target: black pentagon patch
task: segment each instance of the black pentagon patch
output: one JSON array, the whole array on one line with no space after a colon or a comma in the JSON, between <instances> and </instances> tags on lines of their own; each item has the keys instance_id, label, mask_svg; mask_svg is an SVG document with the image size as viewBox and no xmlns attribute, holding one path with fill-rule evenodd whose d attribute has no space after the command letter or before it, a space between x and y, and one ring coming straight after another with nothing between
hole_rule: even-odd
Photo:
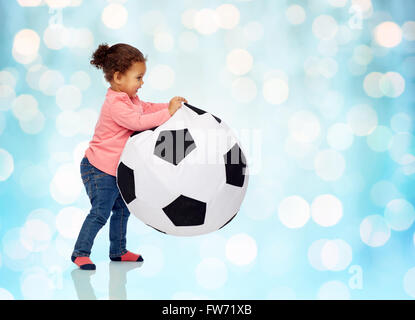
<instances>
[{"instance_id":1,"label":"black pentagon patch","mask_svg":"<svg viewBox=\"0 0 415 320\"><path fill-rule=\"evenodd\" d=\"M168 162L172 164L176 165L182 161L190 152L196 148L196 145L188 129L186 128L179 130L171 130L161 131L157 139L154 151L154 155L155 155Z\"/></svg>"},{"instance_id":2,"label":"black pentagon patch","mask_svg":"<svg viewBox=\"0 0 415 320\"><path fill-rule=\"evenodd\" d=\"M157 126L146 130L138 131L133 132L130 136L131 137L132 137L140 133L148 130L152 130L153 131L157 128L159 127Z\"/></svg>"},{"instance_id":3,"label":"black pentagon patch","mask_svg":"<svg viewBox=\"0 0 415 320\"><path fill-rule=\"evenodd\" d=\"M207 112L201 109L195 107L187 103L184 103L184 105L185 105L189 108L195 112L200 115L202 115L206 113L207 113ZM211 114L209 115L213 116L218 123L221 123L221 119Z\"/></svg>"},{"instance_id":4,"label":"black pentagon patch","mask_svg":"<svg viewBox=\"0 0 415 320\"><path fill-rule=\"evenodd\" d=\"M238 144L235 144L224 156L226 175L226 183L232 185L240 187L244 186L243 185L245 176L246 160L244 155Z\"/></svg>"},{"instance_id":5,"label":"black pentagon patch","mask_svg":"<svg viewBox=\"0 0 415 320\"><path fill-rule=\"evenodd\" d=\"M162 209L175 226L194 226L201 225L205 222L206 207L206 203L195 199L181 195L177 198L167 206Z\"/></svg>"},{"instance_id":6,"label":"black pentagon patch","mask_svg":"<svg viewBox=\"0 0 415 320\"><path fill-rule=\"evenodd\" d=\"M233 220L237 213L231 217L223 226L218 229L220 229L227 225L231 220Z\"/></svg>"},{"instance_id":7,"label":"black pentagon patch","mask_svg":"<svg viewBox=\"0 0 415 320\"><path fill-rule=\"evenodd\" d=\"M131 203L136 197L135 193L135 189L134 174L133 170L127 166L122 162L121 161L117 169L117 184L121 193L123 198L127 204Z\"/></svg>"}]
</instances>

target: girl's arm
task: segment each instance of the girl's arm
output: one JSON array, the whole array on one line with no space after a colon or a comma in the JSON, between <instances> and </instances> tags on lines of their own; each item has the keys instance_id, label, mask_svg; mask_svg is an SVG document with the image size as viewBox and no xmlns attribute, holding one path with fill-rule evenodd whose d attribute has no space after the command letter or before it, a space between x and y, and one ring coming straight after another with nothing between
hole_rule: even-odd
<instances>
[{"instance_id":1,"label":"girl's arm","mask_svg":"<svg viewBox=\"0 0 415 320\"><path fill-rule=\"evenodd\" d=\"M117 124L130 130L139 131L149 129L160 125L166 121L171 117L170 113L167 108L162 108L161 110L150 113L145 114L145 113L142 114L125 104L126 103L118 102L111 105L109 109L111 117Z\"/></svg>"},{"instance_id":2,"label":"girl's arm","mask_svg":"<svg viewBox=\"0 0 415 320\"><path fill-rule=\"evenodd\" d=\"M145 102L140 100L139 102L141 105L143 109L144 114L153 113L161 110L166 109L169 107L169 103L159 103Z\"/></svg>"}]
</instances>

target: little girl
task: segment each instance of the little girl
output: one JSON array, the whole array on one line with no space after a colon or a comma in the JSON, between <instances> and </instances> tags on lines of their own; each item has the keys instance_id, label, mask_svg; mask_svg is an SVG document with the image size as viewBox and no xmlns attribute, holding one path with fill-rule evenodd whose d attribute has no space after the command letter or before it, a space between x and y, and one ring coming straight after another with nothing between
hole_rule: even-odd
<instances>
[{"instance_id":1,"label":"little girl","mask_svg":"<svg viewBox=\"0 0 415 320\"><path fill-rule=\"evenodd\" d=\"M122 199L116 184L116 170L122 151L129 136L135 131L141 131L158 126L167 121L181 106L181 102L188 102L182 97L173 97L169 103L153 103L141 101L137 96L137 92L143 85L143 78L146 71L146 59L138 49L127 44L120 43L109 47L106 43L99 45L92 57L91 64L102 69L110 86L107 91L93 137L80 164L81 177L92 207L83 224L74 248L71 259L76 265L85 270L95 270L95 265L89 258L94 240L99 230L104 226L112 211L110 222L110 239L109 258L114 261L143 261L142 256L126 250L126 239L127 223L130 213Z\"/></svg>"}]
</instances>

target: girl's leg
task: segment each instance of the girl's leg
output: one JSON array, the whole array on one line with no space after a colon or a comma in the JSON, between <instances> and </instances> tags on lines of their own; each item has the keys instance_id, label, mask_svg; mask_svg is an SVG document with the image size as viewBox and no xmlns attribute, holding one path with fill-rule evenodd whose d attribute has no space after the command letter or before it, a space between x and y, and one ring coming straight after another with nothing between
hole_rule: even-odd
<instances>
[{"instance_id":1,"label":"girl's leg","mask_svg":"<svg viewBox=\"0 0 415 320\"><path fill-rule=\"evenodd\" d=\"M143 260L142 256L129 251L126 248L126 241L127 223L130 213L122 198L120 194L119 194L115 201L114 205L112 209L112 214L110 222L110 250L109 255L111 260L116 261L135 261L142 262Z\"/></svg>"},{"instance_id":2,"label":"girl's leg","mask_svg":"<svg viewBox=\"0 0 415 320\"><path fill-rule=\"evenodd\" d=\"M111 210L114 204L115 200L119 193L115 180L115 177L107 174L94 167L84 158L81 163L81 176L91 203L92 207L83 224L77 239L72 256L75 257L89 257L94 240L98 232L105 224L110 215Z\"/></svg>"},{"instance_id":3,"label":"girl's leg","mask_svg":"<svg viewBox=\"0 0 415 320\"><path fill-rule=\"evenodd\" d=\"M130 213L121 196L119 192L117 197L112 208L112 215L110 221L110 250L109 254L110 258L119 257L127 253L126 246L126 240L127 224Z\"/></svg>"}]
</instances>

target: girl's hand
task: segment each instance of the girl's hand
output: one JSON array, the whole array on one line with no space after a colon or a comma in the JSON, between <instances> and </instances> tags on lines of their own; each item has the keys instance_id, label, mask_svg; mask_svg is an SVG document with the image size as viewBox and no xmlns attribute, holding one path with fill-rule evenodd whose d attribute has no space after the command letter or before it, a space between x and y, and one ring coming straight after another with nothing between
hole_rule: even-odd
<instances>
[{"instance_id":1,"label":"girl's hand","mask_svg":"<svg viewBox=\"0 0 415 320\"><path fill-rule=\"evenodd\" d=\"M171 115L172 115L182 106L182 102L186 102L187 104L187 100L186 99L182 97L177 96L175 97L174 97L170 100L168 109Z\"/></svg>"}]
</instances>

